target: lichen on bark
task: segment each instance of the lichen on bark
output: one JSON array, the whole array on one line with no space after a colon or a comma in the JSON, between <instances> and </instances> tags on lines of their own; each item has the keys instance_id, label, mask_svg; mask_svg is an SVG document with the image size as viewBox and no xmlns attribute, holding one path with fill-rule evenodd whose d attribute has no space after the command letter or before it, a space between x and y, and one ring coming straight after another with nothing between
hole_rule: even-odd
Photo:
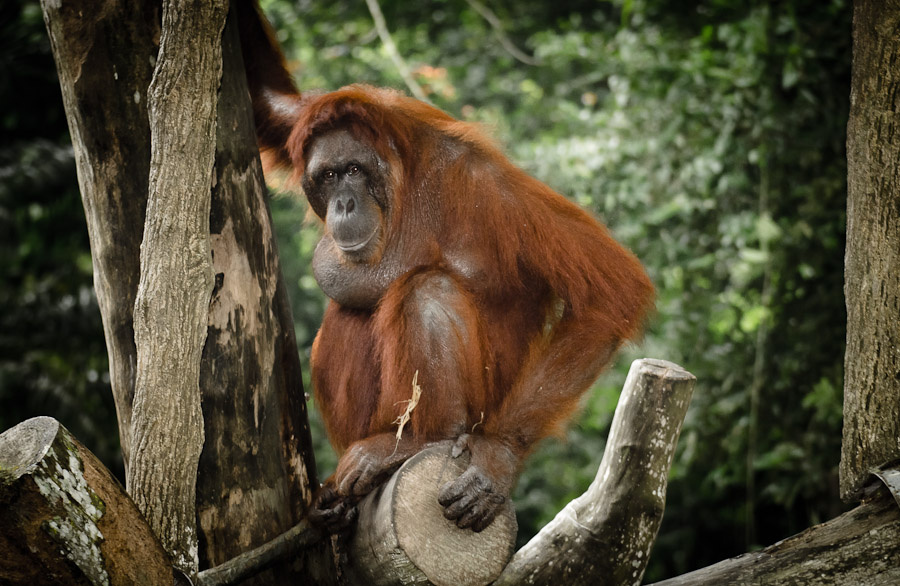
<instances>
[{"instance_id":1,"label":"lichen on bark","mask_svg":"<svg viewBox=\"0 0 900 586\"><path fill-rule=\"evenodd\" d=\"M63 441L64 450L54 447L40 463L33 476L34 481L42 495L51 503L60 507L60 514L46 521L42 527L59 545L63 555L73 563L96 585L108 585L110 581L104 565L100 544L105 538L96 524L105 513L105 503L89 486L84 477L81 460L77 450L69 441Z\"/></svg>"}]
</instances>

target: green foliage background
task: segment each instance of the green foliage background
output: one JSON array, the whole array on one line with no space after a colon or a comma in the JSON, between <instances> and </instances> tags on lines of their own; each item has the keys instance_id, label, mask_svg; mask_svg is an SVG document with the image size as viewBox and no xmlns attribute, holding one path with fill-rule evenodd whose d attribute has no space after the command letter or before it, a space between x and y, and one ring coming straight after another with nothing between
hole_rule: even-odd
<instances>
[{"instance_id":1,"label":"green foliage background","mask_svg":"<svg viewBox=\"0 0 900 586\"><path fill-rule=\"evenodd\" d=\"M399 51L432 102L458 117L484 124L522 167L595 213L642 259L658 289L657 312L643 341L625 352L585 399L582 414L565 438L548 440L531 459L515 493L522 541L528 538L592 481L630 359L648 355L681 363L699 378L672 469L665 517L646 578L661 579L772 542L839 513L836 470L840 451L842 366L845 321L842 282L846 164L844 150L850 68L850 8L848 0L700 1L625 0L548 2L499 0L490 3L507 40L538 62L519 62L502 43L500 33L467 0L427 0L411 3L383 0L381 6ZM54 414L113 467L117 465L114 409L108 389L102 331L90 287L91 271L87 240L52 62L37 6L16 0L0 8L0 101L0 243L0 430L34 414ZM263 1L302 88L333 89L354 82L405 87L375 30L364 2ZM316 227L304 224L305 206L296 196L278 194L271 200L302 351L306 357L325 303L307 269L317 237ZM322 435L316 455L326 474L334 464Z\"/></svg>"}]
</instances>

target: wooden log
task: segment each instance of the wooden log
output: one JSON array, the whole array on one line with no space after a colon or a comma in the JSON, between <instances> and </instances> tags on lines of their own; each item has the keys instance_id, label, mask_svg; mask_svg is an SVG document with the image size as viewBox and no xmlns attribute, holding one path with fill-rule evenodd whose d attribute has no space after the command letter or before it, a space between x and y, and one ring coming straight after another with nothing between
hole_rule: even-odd
<instances>
[{"instance_id":1,"label":"wooden log","mask_svg":"<svg viewBox=\"0 0 900 586\"><path fill-rule=\"evenodd\" d=\"M618 403L602 461L595 480L584 494L570 503L524 547L518 551L495 584L500 585L536 584L595 585L640 584L663 515L668 473L696 378L678 365L662 360L642 359L633 363Z\"/></svg>"},{"instance_id":2,"label":"wooden log","mask_svg":"<svg viewBox=\"0 0 900 586\"><path fill-rule=\"evenodd\" d=\"M514 510L510 501L489 527L479 533L460 528L443 517L443 509L438 502L438 493L442 485L458 477L468 466L467 454L455 459L450 456L450 443L427 448L406 462L387 483L371 494L359 506L359 517L356 530L349 544L349 557L353 565L349 570L356 583L376 586L406 584L445 586L485 585L491 582L500 574L513 552L517 527Z\"/></svg>"},{"instance_id":3,"label":"wooden log","mask_svg":"<svg viewBox=\"0 0 900 586\"><path fill-rule=\"evenodd\" d=\"M172 566L165 552L136 507L109 471L57 421L48 417L38 417L26 421L0 434L0 583L14 585L160 585L172 583Z\"/></svg>"},{"instance_id":4,"label":"wooden log","mask_svg":"<svg viewBox=\"0 0 900 586\"><path fill-rule=\"evenodd\" d=\"M889 586L900 584L900 509L895 501L885 491L878 497L836 518L811 528L757 552L745 554L684 575L657 583L653 586L671 586L741 584L779 584L813 586Z\"/></svg>"}]
</instances>

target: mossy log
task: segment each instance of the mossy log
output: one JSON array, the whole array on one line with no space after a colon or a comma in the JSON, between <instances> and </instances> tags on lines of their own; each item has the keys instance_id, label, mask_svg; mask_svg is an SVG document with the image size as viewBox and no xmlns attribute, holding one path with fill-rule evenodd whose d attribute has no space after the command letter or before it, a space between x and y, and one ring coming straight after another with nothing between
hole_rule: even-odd
<instances>
[{"instance_id":1,"label":"mossy log","mask_svg":"<svg viewBox=\"0 0 900 586\"><path fill-rule=\"evenodd\" d=\"M142 516L121 485L103 465L54 418L38 417L26 421L0 434L0 583L14 585L159 585L172 583L172 567L167 555Z\"/></svg>"}]
</instances>

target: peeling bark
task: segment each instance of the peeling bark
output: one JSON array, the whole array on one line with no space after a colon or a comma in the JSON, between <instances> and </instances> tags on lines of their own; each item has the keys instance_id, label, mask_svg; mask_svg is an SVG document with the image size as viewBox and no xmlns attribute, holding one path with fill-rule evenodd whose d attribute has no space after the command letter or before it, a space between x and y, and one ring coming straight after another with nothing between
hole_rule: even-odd
<instances>
[{"instance_id":1,"label":"peeling bark","mask_svg":"<svg viewBox=\"0 0 900 586\"><path fill-rule=\"evenodd\" d=\"M225 67L219 92L215 174L209 231L215 284L208 312L208 337L205 344L200 376L206 439L200 462L201 469L209 472L198 477L197 494L201 568L214 567L281 534L304 517L315 481L315 467L311 451L301 449L311 444L292 316L281 273L261 168L235 18L232 9L222 40ZM271 572L257 578L260 584L272 583L276 576Z\"/></svg>"}]
</instances>

